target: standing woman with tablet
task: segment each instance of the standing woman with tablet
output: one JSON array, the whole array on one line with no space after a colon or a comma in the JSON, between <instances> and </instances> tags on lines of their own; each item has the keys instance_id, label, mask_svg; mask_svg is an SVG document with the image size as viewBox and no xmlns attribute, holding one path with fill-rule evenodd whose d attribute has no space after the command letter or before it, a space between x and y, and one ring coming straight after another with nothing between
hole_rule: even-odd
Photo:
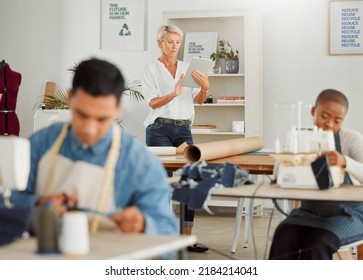
<instances>
[{"instance_id":1,"label":"standing woman with tablet","mask_svg":"<svg viewBox=\"0 0 363 280\"><path fill-rule=\"evenodd\" d=\"M193 78L200 87L195 89L183 86L184 75L187 69L188 64L177 59L177 54L182 42L183 33L176 25L163 25L158 29L157 40L158 45L161 51L160 57L149 63L145 68L143 79L143 92L150 107L150 112L144 122L146 129L146 142L147 146L172 146L177 147L186 141L189 145L193 143L191 131L191 125L193 121L195 112L193 103L202 104L208 95L209 85L208 76L198 71L192 71ZM194 217L194 211L186 208L185 228L184 230L185 234L191 234ZM195 245L188 247L188 251L200 252L204 252L209 249L195 243Z\"/></svg>"}]
</instances>

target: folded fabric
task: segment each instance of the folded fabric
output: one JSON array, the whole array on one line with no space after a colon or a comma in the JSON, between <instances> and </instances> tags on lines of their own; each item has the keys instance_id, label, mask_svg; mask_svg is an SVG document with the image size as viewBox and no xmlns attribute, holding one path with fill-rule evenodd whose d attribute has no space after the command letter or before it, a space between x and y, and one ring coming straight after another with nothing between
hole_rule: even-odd
<instances>
[{"instance_id":1,"label":"folded fabric","mask_svg":"<svg viewBox=\"0 0 363 280\"><path fill-rule=\"evenodd\" d=\"M30 208L13 208L9 209L5 208L0 208L0 246L10 243L21 237L25 229L26 225L27 219L31 210Z\"/></svg>"},{"instance_id":2,"label":"folded fabric","mask_svg":"<svg viewBox=\"0 0 363 280\"><path fill-rule=\"evenodd\" d=\"M205 205L205 201L209 198L212 188L225 187L235 187L240 185L253 183L252 182L249 177L249 172L236 165L230 163L218 164L213 164L203 161L190 164L186 164L183 168L177 171L180 176L180 181L171 184L173 191L172 199L179 202L187 205L189 209L202 209Z\"/></svg>"},{"instance_id":3,"label":"folded fabric","mask_svg":"<svg viewBox=\"0 0 363 280\"><path fill-rule=\"evenodd\" d=\"M0 246L10 243L21 237L25 229L28 218L33 208L35 202L36 196L25 192L13 191L10 198L10 208L5 201L7 200L0 196Z\"/></svg>"},{"instance_id":4,"label":"folded fabric","mask_svg":"<svg viewBox=\"0 0 363 280\"><path fill-rule=\"evenodd\" d=\"M311 165L316 181L318 185L319 189L323 190L331 188L334 184L330 169L328 157L326 155L317 159L311 163Z\"/></svg>"}]
</instances>

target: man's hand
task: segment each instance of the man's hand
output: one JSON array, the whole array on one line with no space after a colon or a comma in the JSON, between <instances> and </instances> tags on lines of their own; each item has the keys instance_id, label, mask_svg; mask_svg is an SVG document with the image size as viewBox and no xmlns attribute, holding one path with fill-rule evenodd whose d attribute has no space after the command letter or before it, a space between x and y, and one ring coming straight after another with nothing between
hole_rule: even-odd
<instances>
[{"instance_id":1,"label":"man's hand","mask_svg":"<svg viewBox=\"0 0 363 280\"><path fill-rule=\"evenodd\" d=\"M138 208L134 206L131 206L126 208L121 212L115 215L109 217L117 224L117 225L119 229L123 232L128 233L141 233L145 231L145 219L142 213Z\"/></svg>"},{"instance_id":2,"label":"man's hand","mask_svg":"<svg viewBox=\"0 0 363 280\"><path fill-rule=\"evenodd\" d=\"M345 168L346 166L346 160L344 156L338 152L334 150L335 151L328 151L323 153L323 155L326 155L329 161L330 166L335 166L333 165L339 166Z\"/></svg>"},{"instance_id":3,"label":"man's hand","mask_svg":"<svg viewBox=\"0 0 363 280\"><path fill-rule=\"evenodd\" d=\"M75 207L78 201L78 196L76 195L68 195L64 193L61 194L45 195L39 197L37 203L37 205L41 206L45 201L49 201L53 202L53 205L56 211L62 215L70 208Z\"/></svg>"}]
</instances>

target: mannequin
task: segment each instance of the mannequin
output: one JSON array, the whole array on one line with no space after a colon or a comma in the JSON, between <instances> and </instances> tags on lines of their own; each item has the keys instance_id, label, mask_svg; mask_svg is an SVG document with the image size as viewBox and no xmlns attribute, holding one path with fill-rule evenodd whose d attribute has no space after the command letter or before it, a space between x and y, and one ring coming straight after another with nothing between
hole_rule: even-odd
<instances>
[{"instance_id":1,"label":"mannequin","mask_svg":"<svg viewBox=\"0 0 363 280\"><path fill-rule=\"evenodd\" d=\"M0 62L0 120L0 135L12 135L19 136L20 129L19 120L15 112L18 93L19 87L21 83L21 74L12 70L8 64L4 60Z\"/></svg>"}]
</instances>

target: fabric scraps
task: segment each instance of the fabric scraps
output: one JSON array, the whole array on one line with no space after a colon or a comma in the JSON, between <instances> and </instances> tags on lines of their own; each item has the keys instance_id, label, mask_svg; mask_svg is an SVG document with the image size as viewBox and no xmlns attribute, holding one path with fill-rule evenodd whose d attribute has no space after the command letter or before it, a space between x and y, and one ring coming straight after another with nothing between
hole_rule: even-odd
<instances>
[{"instance_id":1,"label":"fabric scraps","mask_svg":"<svg viewBox=\"0 0 363 280\"><path fill-rule=\"evenodd\" d=\"M180 176L180 181L171 184L173 191L172 199L179 202L187 205L189 209L203 209L209 210L206 205L206 200L210 197L212 189L224 187L234 187L246 184L252 184L248 171L240 168L240 167L227 162L223 164L214 164L203 161L184 165L182 169L177 170L177 172Z\"/></svg>"}]
</instances>

